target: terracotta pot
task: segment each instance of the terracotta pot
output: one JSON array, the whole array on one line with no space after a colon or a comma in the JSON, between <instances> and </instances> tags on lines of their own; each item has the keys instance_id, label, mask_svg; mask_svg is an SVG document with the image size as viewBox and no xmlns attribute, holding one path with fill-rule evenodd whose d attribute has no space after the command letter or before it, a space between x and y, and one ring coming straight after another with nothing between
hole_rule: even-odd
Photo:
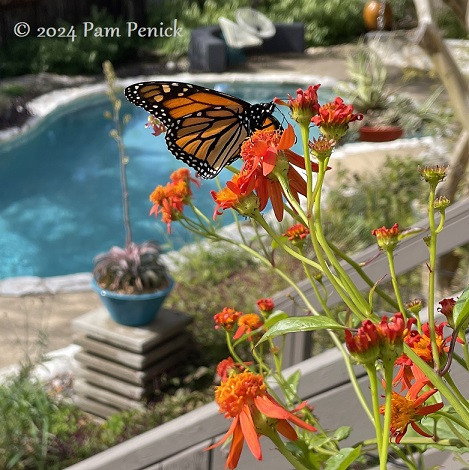
<instances>
[{"instance_id":1,"label":"terracotta pot","mask_svg":"<svg viewBox=\"0 0 469 470\"><path fill-rule=\"evenodd\" d=\"M366 28L370 31L375 30L379 30L378 24L378 20L382 6L382 2L374 0L369 0L365 5L363 12L363 16ZM389 2L385 2L384 13L384 23L381 29L387 30L391 30L392 26L392 12L391 7Z\"/></svg>"},{"instance_id":2,"label":"terracotta pot","mask_svg":"<svg viewBox=\"0 0 469 470\"><path fill-rule=\"evenodd\" d=\"M399 126L362 126L359 130L360 137L360 141L369 142L385 142L395 140L399 138L403 135L403 129Z\"/></svg>"}]
</instances>

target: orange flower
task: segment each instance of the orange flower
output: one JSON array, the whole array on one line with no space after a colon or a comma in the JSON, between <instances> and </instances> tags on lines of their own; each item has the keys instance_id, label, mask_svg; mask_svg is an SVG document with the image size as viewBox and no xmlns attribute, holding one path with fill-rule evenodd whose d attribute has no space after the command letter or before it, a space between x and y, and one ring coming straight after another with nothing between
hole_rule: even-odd
<instances>
[{"instance_id":1,"label":"orange flower","mask_svg":"<svg viewBox=\"0 0 469 470\"><path fill-rule=\"evenodd\" d=\"M343 101L340 97L336 97L334 101L321 106L318 112L318 115L313 117L311 121L318 126L327 139L332 139L337 140L344 136L348 129L348 123L364 118L362 114L353 114L353 105L345 105Z\"/></svg>"},{"instance_id":2,"label":"orange flower","mask_svg":"<svg viewBox=\"0 0 469 470\"><path fill-rule=\"evenodd\" d=\"M264 313L269 314L272 312L275 307L274 302L272 298L262 298L257 301L257 305L260 311Z\"/></svg>"},{"instance_id":3,"label":"orange flower","mask_svg":"<svg viewBox=\"0 0 469 470\"><path fill-rule=\"evenodd\" d=\"M452 298L445 298L447 299L443 299L439 302L440 306L438 309L447 319L449 325L454 328L453 311L454 307L456 303L456 300Z\"/></svg>"},{"instance_id":4,"label":"orange flower","mask_svg":"<svg viewBox=\"0 0 469 470\"><path fill-rule=\"evenodd\" d=\"M192 181L196 186L200 188L200 181L196 178L192 177L189 169L183 167L176 170L170 175L170 180L175 183L181 181L185 182L189 188L189 182Z\"/></svg>"},{"instance_id":5,"label":"orange flower","mask_svg":"<svg viewBox=\"0 0 469 470\"><path fill-rule=\"evenodd\" d=\"M273 102L277 104L289 107L291 111L291 115L293 119L302 124L309 124L311 118L317 114L319 110L317 91L321 84L316 84L318 85L308 87L306 91L304 91L300 88L297 89L297 96L295 99L288 93L288 103L285 103L282 99L274 98Z\"/></svg>"},{"instance_id":6,"label":"orange flower","mask_svg":"<svg viewBox=\"0 0 469 470\"><path fill-rule=\"evenodd\" d=\"M270 198L277 220L281 221L283 217L283 190L278 180L278 175L284 175L289 184L291 193L295 199L299 200L298 194L306 195L306 182L292 165L305 169L305 163L303 158L290 150L296 140L293 128L290 124L285 131L277 131L258 130L248 139L244 142L241 148L241 153L244 163L239 175L241 188L245 191L252 188L256 191L259 201L259 210L262 211ZM312 170L318 172L318 165L312 161Z\"/></svg>"},{"instance_id":7,"label":"orange flower","mask_svg":"<svg viewBox=\"0 0 469 470\"><path fill-rule=\"evenodd\" d=\"M263 323L259 316L253 313L251 314L245 314L239 317L238 322L238 328L233 338L235 340L247 333L250 333L255 330L261 327ZM251 340L250 336L248 339Z\"/></svg>"},{"instance_id":8,"label":"orange flower","mask_svg":"<svg viewBox=\"0 0 469 470\"><path fill-rule=\"evenodd\" d=\"M347 348L354 359L358 362L364 364L374 363L378 359L380 350L380 339L376 325L369 320L365 320L354 336L350 330L345 330L345 340Z\"/></svg>"},{"instance_id":9,"label":"orange flower","mask_svg":"<svg viewBox=\"0 0 469 470\"><path fill-rule=\"evenodd\" d=\"M404 338L404 342L413 349L416 354L429 365L433 366L433 356L431 346L430 331L428 323L422 324L422 334L415 330L409 331ZM403 354L396 360L395 365L400 367L392 384L402 383L402 390L410 388L412 381L422 374L419 368L409 359L407 355ZM444 338L443 330L446 325L446 321L436 325L435 326L436 342L439 354L441 354L448 349L447 343L451 341L451 336Z\"/></svg>"},{"instance_id":10,"label":"orange flower","mask_svg":"<svg viewBox=\"0 0 469 470\"><path fill-rule=\"evenodd\" d=\"M192 192L190 186L191 181L200 186L198 180L190 176L189 170L182 168L170 174L171 182L167 183L164 187L160 185L151 193L149 199L154 204L150 211L150 215L155 214L156 218L160 213L162 216L162 221L166 223L168 228L168 233L171 233L171 222L178 220L182 217L183 213L184 205L189 204L192 196Z\"/></svg>"},{"instance_id":11,"label":"orange flower","mask_svg":"<svg viewBox=\"0 0 469 470\"><path fill-rule=\"evenodd\" d=\"M231 357L227 357L229 358L223 360L218 364L216 369L216 373L222 381L226 381L229 376L233 374L242 372L245 368L245 364L236 363L234 361ZM251 363L246 363L247 365Z\"/></svg>"},{"instance_id":12,"label":"orange flower","mask_svg":"<svg viewBox=\"0 0 469 470\"><path fill-rule=\"evenodd\" d=\"M309 233L310 233L308 228L307 228L302 224L295 224L286 230L286 231L282 236L288 237L289 241L290 241L295 244L302 244Z\"/></svg>"},{"instance_id":13,"label":"orange flower","mask_svg":"<svg viewBox=\"0 0 469 470\"><path fill-rule=\"evenodd\" d=\"M231 308L226 307L220 312L215 314L213 318L214 318L216 324L214 329L218 329L221 327L228 331L230 330L242 314L242 312L238 312Z\"/></svg>"},{"instance_id":14,"label":"orange flower","mask_svg":"<svg viewBox=\"0 0 469 470\"><path fill-rule=\"evenodd\" d=\"M398 312L388 321L387 316L383 316L378 324L374 324L369 320L363 321L361 326L354 336L350 330L345 330L345 339L348 350L357 362L364 363L372 363L378 359L385 361L394 360L402 353L403 343L404 339L415 320L410 318L405 324L402 313Z\"/></svg>"},{"instance_id":15,"label":"orange flower","mask_svg":"<svg viewBox=\"0 0 469 470\"><path fill-rule=\"evenodd\" d=\"M268 428L275 426L276 430L290 440L297 440L296 430L287 422L289 421L298 426L310 431L316 432L315 428L284 408L269 395L262 375L248 371L237 374L231 375L215 389L215 400L219 406L220 413L224 413L226 418L234 418L228 431L219 442L206 449L211 449L221 445L232 435L232 441L225 468L236 469L239 460L245 439L249 448L256 459L262 460L262 452L259 440L259 436L266 427L266 420L268 420ZM301 408L307 404L303 403L297 409Z\"/></svg>"},{"instance_id":16,"label":"orange flower","mask_svg":"<svg viewBox=\"0 0 469 470\"><path fill-rule=\"evenodd\" d=\"M396 246L399 240L399 227L396 222L389 230L384 226L380 228L372 230L372 235L376 236L378 245L380 249L388 251L392 251Z\"/></svg>"},{"instance_id":17,"label":"orange flower","mask_svg":"<svg viewBox=\"0 0 469 470\"><path fill-rule=\"evenodd\" d=\"M211 193L212 197L216 203L216 206L213 214L213 218L215 221L217 215L221 215L220 209L224 210L232 208L238 211L242 215L249 216L256 210L259 208L259 201L252 191L254 185L245 185L241 173L233 176L232 180L226 183L226 187L217 192L212 190Z\"/></svg>"},{"instance_id":18,"label":"orange flower","mask_svg":"<svg viewBox=\"0 0 469 470\"><path fill-rule=\"evenodd\" d=\"M424 417L441 409L444 405L442 402L426 406L422 406L425 401L437 391L437 389L431 389L419 396L418 394L424 386L428 384L428 380L421 380L411 387L405 397L400 395L396 392L392 391L391 420L390 428L391 432L391 438L395 437L395 441L398 445L407 430L409 423L415 431L421 435L427 437L433 436L425 431L415 422L420 420ZM380 409L380 413L384 415L384 404Z\"/></svg>"}]
</instances>

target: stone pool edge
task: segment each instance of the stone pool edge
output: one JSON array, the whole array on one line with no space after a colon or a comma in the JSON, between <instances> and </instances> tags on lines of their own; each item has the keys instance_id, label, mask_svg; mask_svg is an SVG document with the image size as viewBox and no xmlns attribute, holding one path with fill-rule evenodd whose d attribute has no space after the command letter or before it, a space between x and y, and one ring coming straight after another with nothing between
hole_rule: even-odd
<instances>
[{"instance_id":1,"label":"stone pool edge","mask_svg":"<svg viewBox=\"0 0 469 470\"><path fill-rule=\"evenodd\" d=\"M236 82L267 83L271 82L280 83L320 83L324 86L333 87L339 80L328 76L305 74L279 73L261 75L253 73L228 72L221 74L208 73L204 74L194 74L185 72L172 75L160 75L138 76L116 80L117 85L123 88L137 82L157 80L164 81L174 81L206 83L213 82ZM88 97L92 95L105 93L106 85L104 81L96 84L88 84L54 90L31 100L26 106L33 115L23 126L5 129L0 131L0 144L20 136L35 127L46 117L61 107L68 105L73 101Z\"/></svg>"}]
</instances>

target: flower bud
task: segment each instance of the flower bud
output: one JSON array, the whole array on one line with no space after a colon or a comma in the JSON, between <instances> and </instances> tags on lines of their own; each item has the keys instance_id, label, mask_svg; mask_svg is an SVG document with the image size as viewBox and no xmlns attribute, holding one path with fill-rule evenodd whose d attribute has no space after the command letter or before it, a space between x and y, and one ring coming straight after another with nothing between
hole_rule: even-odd
<instances>
[{"instance_id":1,"label":"flower bud","mask_svg":"<svg viewBox=\"0 0 469 470\"><path fill-rule=\"evenodd\" d=\"M427 166L421 167L419 164L418 170L421 175L431 186L436 187L439 183L443 181L446 176L447 171L448 167L447 165L439 165Z\"/></svg>"},{"instance_id":2,"label":"flower bud","mask_svg":"<svg viewBox=\"0 0 469 470\"><path fill-rule=\"evenodd\" d=\"M399 234L399 227L396 222L389 230L384 226L380 228L372 230L372 235L376 236L379 248L383 250L392 252L396 246L399 240L398 236Z\"/></svg>"}]
</instances>

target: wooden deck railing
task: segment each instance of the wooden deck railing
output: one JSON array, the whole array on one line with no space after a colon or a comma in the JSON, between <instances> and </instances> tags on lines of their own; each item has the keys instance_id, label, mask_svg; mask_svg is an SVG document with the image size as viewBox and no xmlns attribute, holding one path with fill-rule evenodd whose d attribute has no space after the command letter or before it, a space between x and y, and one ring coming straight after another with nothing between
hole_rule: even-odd
<instances>
[{"instance_id":1,"label":"wooden deck railing","mask_svg":"<svg viewBox=\"0 0 469 470\"><path fill-rule=\"evenodd\" d=\"M227 430L229 423L218 412L217 406L213 403L189 413L72 466L67 470L215 470L223 468L227 452L218 448L211 451L203 451ZM302 399L307 399L313 406L323 428L332 429L342 425L353 426L353 432L343 444L351 444L373 435L373 430L353 391L340 354L337 350L330 350L307 360L310 349L309 334L297 334L288 337L286 357L291 366L284 372L288 375L299 369L302 375L298 392ZM469 242L469 198L448 208L445 227L439 239L437 254L441 255ZM425 232L401 241L396 252L396 271L401 274L423 263L427 257L427 250L423 240ZM264 468L271 470L284 470L290 468L268 440L261 440L264 453L263 462L258 464L246 449L237 468L253 470ZM371 279L377 280L387 273L387 262L384 256L373 259L376 253L376 247L370 247L354 257L357 262L374 259L364 269ZM292 315L305 313L296 306L302 303L290 289L276 295L276 306ZM469 375L456 363L451 370L457 384L463 389L469 388ZM368 395L367 379L362 369L357 367L357 374L365 396ZM442 452L431 456L431 465L441 464L449 457ZM366 285L352 269L346 268L352 278L362 290ZM302 287L314 306L318 305L306 281ZM331 291L329 305L339 304L340 299ZM458 469L448 461L444 463L447 469ZM426 227L424 220L420 227Z\"/></svg>"}]
</instances>

